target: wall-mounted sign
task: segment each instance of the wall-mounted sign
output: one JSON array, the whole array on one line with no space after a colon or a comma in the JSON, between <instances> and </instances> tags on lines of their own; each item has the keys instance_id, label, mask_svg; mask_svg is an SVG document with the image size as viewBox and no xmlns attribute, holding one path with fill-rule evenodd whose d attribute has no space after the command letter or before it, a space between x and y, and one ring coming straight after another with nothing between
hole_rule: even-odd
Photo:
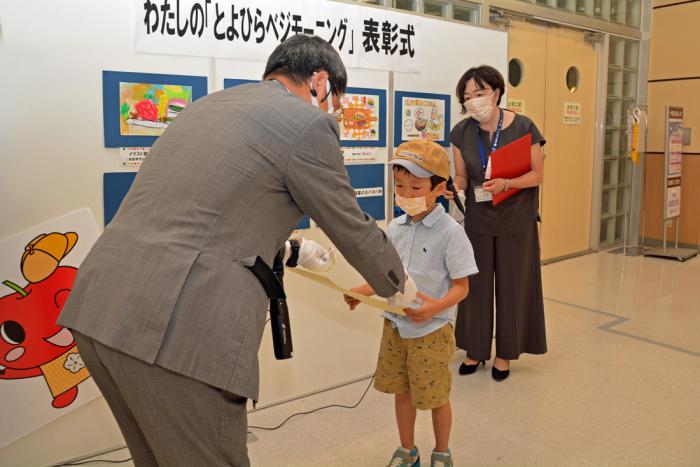
<instances>
[{"instance_id":1,"label":"wall-mounted sign","mask_svg":"<svg viewBox=\"0 0 700 467\"><path fill-rule=\"evenodd\" d=\"M518 114L525 114L525 100L523 99L508 98L506 109Z\"/></svg>"},{"instance_id":2,"label":"wall-mounted sign","mask_svg":"<svg viewBox=\"0 0 700 467\"><path fill-rule=\"evenodd\" d=\"M582 107L581 103L565 102L564 105L564 115L563 120L564 124L569 125L580 125L581 123Z\"/></svg>"},{"instance_id":3,"label":"wall-mounted sign","mask_svg":"<svg viewBox=\"0 0 700 467\"><path fill-rule=\"evenodd\" d=\"M120 162L123 167L140 167L143 161L148 154L150 148L146 147L120 147Z\"/></svg>"}]
</instances>

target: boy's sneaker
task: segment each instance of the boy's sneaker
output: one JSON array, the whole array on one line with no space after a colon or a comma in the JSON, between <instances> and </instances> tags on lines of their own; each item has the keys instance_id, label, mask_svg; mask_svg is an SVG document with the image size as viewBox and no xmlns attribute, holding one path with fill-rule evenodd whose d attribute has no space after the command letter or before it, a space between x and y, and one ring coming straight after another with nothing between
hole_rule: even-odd
<instances>
[{"instance_id":1,"label":"boy's sneaker","mask_svg":"<svg viewBox=\"0 0 700 467\"><path fill-rule=\"evenodd\" d=\"M420 457L418 452L418 448L414 446L412 450L409 450L401 446L394 452L394 453L388 467L420 467Z\"/></svg>"},{"instance_id":2,"label":"boy's sneaker","mask_svg":"<svg viewBox=\"0 0 700 467\"><path fill-rule=\"evenodd\" d=\"M438 452L433 450L431 457L431 467L453 467L453 461L450 449L448 449L447 452Z\"/></svg>"}]
</instances>

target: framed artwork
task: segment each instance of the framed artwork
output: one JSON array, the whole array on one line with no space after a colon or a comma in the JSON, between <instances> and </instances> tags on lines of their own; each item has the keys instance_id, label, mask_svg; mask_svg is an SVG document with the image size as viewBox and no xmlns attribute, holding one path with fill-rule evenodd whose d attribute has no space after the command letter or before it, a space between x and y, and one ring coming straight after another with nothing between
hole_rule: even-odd
<instances>
[{"instance_id":1,"label":"framed artwork","mask_svg":"<svg viewBox=\"0 0 700 467\"><path fill-rule=\"evenodd\" d=\"M150 147L182 110L193 101L207 94L207 78L203 76L193 76L103 71L103 111L105 147Z\"/></svg>"},{"instance_id":2,"label":"framed artwork","mask_svg":"<svg viewBox=\"0 0 700 467\"><path fill-rule=\"evenodd\" d=\"M405 141L417 139L427 139L435 142L445 147L449 147L450 117L450 104L451 100L450 95L413 92L395 91L394 144L397 146Z\"/></svg>"},{"instance_id":3,"label":"framed artwork","mask_svg":"<svg viewBox=\"0 0 700 467\"><path fill-rule=\"evenodd\" d=\"M341 100L342 114L337 117L340 131L340 144L344 147L386 147L386 91L381 89L361 88L350 87L346 89L346 93Z\"/></svg>"},{"instance_id":4,"label":"framed artwork","mask_svg":"<svg viewBox=\"0 0 700 467\"><path fill-rule=\"evenodd\" d=\"M385 164L362 164L358 165L350 165L346 167L350 183L355 191L358 203L361 209L376 220L383 220L386 218L385 209L386 205L385 182Z\"/></svg>"},{"instance_id":5,"label":"framed artwork","mask_svg":"<svg viewBox=\"0 0 700 467\"><path fill-rule=\"evenodd\" d=\"M245 84L256 83L260 82L260 80L244 79L224 79L224 89L225 89Z\"/></svg>"},{"instance_id":6,"label":"framed artwork","mask_svg":"<svg viewBox=\"0 0 700 467\"><path fill-rule=\"evenodd\" d=\"M104 223L105 227L109 223L117 212L122 201L131 187L136 176L137 172L116 172L112 173L103 173L103 195ZM310 228L310 218L305 215L295 228L297 230Z\"/></svg>"},{"instance_id":7,"label":"framed artwork","mask_svg":"<svg viewBox=\"0 0 700 467\"><path fill-rule=\"evenodd\" d=\"M114 173L105 173L103 176L103 202L104 226L108 225L116 213L120 205L130 188L136 176L136 172L116 172Z\"/></svg>"}]
</instances>

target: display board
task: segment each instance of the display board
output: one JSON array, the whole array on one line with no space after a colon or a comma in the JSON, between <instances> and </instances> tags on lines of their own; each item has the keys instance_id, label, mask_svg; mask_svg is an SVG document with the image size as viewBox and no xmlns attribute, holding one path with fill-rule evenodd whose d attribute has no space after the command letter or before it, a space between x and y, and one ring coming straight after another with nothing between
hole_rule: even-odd
<instances>
[{"instance_id":1,"label":"display board","mask_svg":"<svg viewBox=\"0 0 700 467\"><path fill-rule=\"evenodd\" d=\"M2 29L0 84L5 91L0 119L0 148L5 166L0 179L0 193L4 200L0 239L87 206L100 227L109 211L105 211L104 173L133 173L134 168L122 166L119 148L105 148L103 109L103 71L206 77L208 94L224 88L224 79L260 80L265 62L137 53L133 51L132 12L121 0L76 0L70 7L46 0L34 2L3 2L0 6ZM260 351L261 407L371 374L374 370L381 326L379 314L363 307L350 314L341 298L301 278L291 276L286 280L296 356L288 361L275 361L268 328L264 334ZM354 147L344 152L352 181L356 165L385 164L393 148L393 99L396 91L450 95L450 127L462 117L453 91L460 76L468 67L486 63L507 72L507 35L502 32L424 17L421 22L426 44L420 73L393 73L378 70L348 69L349 87L367 90L386 90L387 108L386 146ZM52 430L40 430L27 436L27 442L42 449L20 449L24 440L0 450L0 457L9 465L35 465L48 464L121 443L114 426L105 427L105 407L102 403L89 418L72 413L51 423ZM341 260L330 276L339 284L350 287L362 283L359 275ZM379 226L386 227L392 203L391 179L382 166L385 221L379 220ZM312 223L303 236L328 246L328 238ZM373 200L366 209L375 209L377 196L363 196L360 205Z\"/></svg>"}]
</instances>

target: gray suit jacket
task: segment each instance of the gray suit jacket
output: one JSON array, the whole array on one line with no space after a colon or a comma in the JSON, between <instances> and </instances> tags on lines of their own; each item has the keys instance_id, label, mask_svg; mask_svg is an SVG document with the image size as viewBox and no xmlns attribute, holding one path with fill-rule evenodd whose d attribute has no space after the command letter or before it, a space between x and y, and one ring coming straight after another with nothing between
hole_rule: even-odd
<instances>
[{"instance_id":1,"label":"gray suit jacket","mask_svg":"<svg viewBox=\"0 0 700 467\"><path fill-rule=\"evenodd\" d=\"M239 261L258 255L269 265L304 213L313 218L348 260L381 296L390 296L405 286L403 268L398 254L373 219L361 212L347 177L339 145L338 127L333 118L289 93L275 80L220 91L191 103L155 143L118 212L81 265L71 293L59 319L59 323L129 355L252 399L258 399L258 350L265 323L268 300L258 280Z\"/></svg>"}]
</instances>

